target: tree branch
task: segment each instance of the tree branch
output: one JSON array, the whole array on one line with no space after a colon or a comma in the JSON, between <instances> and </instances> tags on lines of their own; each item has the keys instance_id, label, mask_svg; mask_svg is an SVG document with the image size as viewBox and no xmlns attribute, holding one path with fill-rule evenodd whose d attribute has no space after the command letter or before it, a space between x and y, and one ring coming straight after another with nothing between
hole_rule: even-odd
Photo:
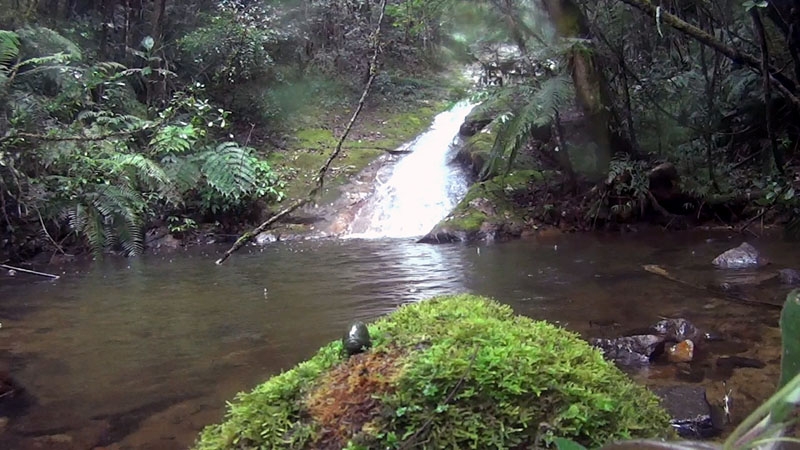
<instances>
[{"instance_id":1,"label":"tree branch","mask_svg":"<svg viewBox=\"0 0 800 450\"><path fill-rule=\"evenodd\" d=\"M264 231L271 225L290 213L311 202L324 185L324 178L332 163L341 152L344 142L351 131L364 105L377 74L377 62L380 49L380 32L384 18L387 0L382 0L380 6L380 13L376 27L371 37L373 48L373 53L370 62L370 75L357 105L344 131L339 139L335 148L318 172L315 184L304 198L295 200L291 205L270 218L254 229L245 233L216 261L216 265L221 265L235 252L260 233Z\"/></svg>"},{"instance_id":2,"label":"tree branch","mask_svg":"<svg viewBox=\"0 0 800 450\"><path fill-rule=\"evenodd\" d=\"M747 65L761 73L762 69L761 60L754 56L724 44L703 30L657 7L649 0L619 0L653 17L658 13L661 20L673 28L691 37L697 41L711 48L737 62ZM797 88L794 82L772 66L768 66L768 75L771 83L797 107L800 108L800 99L795 93Z\"/></svg>"},{"instance_id":3,"label":"tree branch","mask_svg":"<svg viewBox=\"0 0 800 450\"><path fill-rule=\"evenodd\" d=\"M765 104L765 112L766 128L768 137L772 151L774 162L779 173L783 176L785 162L778 146L773 124L771 101L771 84L768 77L769 51L765 30L758 10L759 8L754 6L750 10L754 31L758 39L761 51L761 63L763 79L763 84Z\"/></svg>"}]
</instances>

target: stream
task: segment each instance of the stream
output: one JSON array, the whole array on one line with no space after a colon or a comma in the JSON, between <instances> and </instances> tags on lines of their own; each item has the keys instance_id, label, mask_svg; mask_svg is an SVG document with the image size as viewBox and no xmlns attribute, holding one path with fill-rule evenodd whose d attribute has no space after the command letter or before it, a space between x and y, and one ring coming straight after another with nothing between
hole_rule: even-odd
<instances>
[{"instance_id":1,"label":"stream","mask_svg":"<svg viewBox=\"0 0 800 450\"><path fill-rule=\"evenodd\" d=\"M467 189L467 174L453 162L455 133L472 105L461 103L436 118L433 128L410 144L411 153L378 171L375 186L358 201L344 239L301 240L248 246L220 267L213 263L227 248L213 245L129 258L110 257L88 264L48 269L63 275L57 281L0 272L0 384L7 372L25 393L0 400L0 449L186 449L204 426L221 420L227 400L305 359L329 341L340 338L353 320L372 321L405 304L438 295L466 292L490 296L531 318L553 321L586 337L617 337L649 326L662 318L683 317L723 338L697 347L692 363L658 363L628 372L634 379L649 386L696 385L706 387L709 402L719 404L728 388L734 399L731 428L774 391L780 366L779 308L746 305L649 273L641 266L656 263L693 286L738 285L737 291L763 302L780 305L789 289L772 280L751 285L764 274L799 265L800 244L788 244L771 237L750 240L773 263L755 272L714 270L709 262L719 253L741 243L741 236L722 232L645 232L630 234L541 235L537 238L490 245L431 245L414 243L457 203ZM735 355L762 363L760 368L727 368L717 365L718 357Z\"/></svg>"},{"instance_id":2,"label":"stream","mask_svg":"<svg viewBox=\"0 0 800 450\"><path fill-rule=\"evenodd\" d=\"M719 332L725 340L699 348L697 361L684 365L656 365L630 374L645 385L696 384L708 387L709 402L720 401L725 380L735 399L734 420L740 420L773 391L779 368L778 310L737 304L645 272L641 265L656 263L697 284L719 283L731 276L711 268L709 261L718 253L739 243L739 238L720 233L687 232L622 235L571 235L478 246L430 246L403 239L362 240L358 239L276 243L266 247L248 247L221 267L212 263L223 247L207 247L131 259L111 258L80 268L72 267L56 282L2 275L0 279L0 363L6 362L15 379L27 389L27 406L3 412L8 418L0 429L0 449L55 448L81 449L114 444L120 449L176 449L189 447L201 427L221 419L226 399L307 358L328 341L339 338L353 319L373 320L404 304L440 294L469 292L491 296L529 317L554 321L587 337L610 337L650 325L662 317L686 317L701 327ZM764 272L795 264L798 246L767 238L751 241L774 262ZM733 354L758 359L767 365L761 369L743 368L726 374L714 367L715 357ZM780 304L787 290L774 281L752 290L762 300Z\"/></svg>"}]
</instances>

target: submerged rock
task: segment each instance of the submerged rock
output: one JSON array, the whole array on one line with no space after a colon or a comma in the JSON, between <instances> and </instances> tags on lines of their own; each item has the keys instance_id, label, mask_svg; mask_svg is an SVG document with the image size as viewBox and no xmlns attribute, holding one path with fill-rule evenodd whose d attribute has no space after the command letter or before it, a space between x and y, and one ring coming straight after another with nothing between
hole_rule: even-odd
<instances>
[{"instance_id":1,"label":"submerged rock","mask_svg":"<svg viewBox=\"0 0 800 450\"><path fill-rule=\"evenodd\" d=\"M693 360L694 354L694 344L692 340L687 339L675 344L667 347L666 351L669 362L689 362Z\"/></svg>"},{"instance_id":2,"label":"submerged rock","mask_svg":"<svg viewBox=\"0 0 800 450\"><path fill-rule=\"evenodd\" d=\"M800 271L795 269L787 268L779 270L778 275L781 283L791 285L795 285L800 284Z\"/></svg>"},{"instance_id":3,"label":"submerged rock","mask_svg":"<svg viewBox=\"0 0 800 450\"><path fill-rule=\"evenodd\" d=\"M719 426L715 422L711 405L707 401L705 388L694 386L671 386L652 388L653 392L661 398L662 405L672 417L671 424L680 436L686 438L699 438L704 439L713 437L721 431Z\"/></svg>"},{"instance_id":4,"label":"submerged rock","mask_svg":"<svg viewBox=\"0 0 800 450\"><path fill-rule=\"evenodd\" d=\"M756 267L767 263L766 259L762 258L757 249L747 242L744 242L737 247L728 250L717 256L711 263L721 269L739 269Z\"/></svg>"},{"instance_id":5,"label":"submerged rock","mask_svg":"<svg viewBox=\"0 0 800 450\"><path fill-rule=\"evenodd\" d=\"M637 335L608 339L594 338L589 340L590 344L600 349L606 359L610 360L622 366L632 366L646 364L650 363L650 359L663 343L665 339L661 336L651 335Z\"/></svg>"}]
</instances>

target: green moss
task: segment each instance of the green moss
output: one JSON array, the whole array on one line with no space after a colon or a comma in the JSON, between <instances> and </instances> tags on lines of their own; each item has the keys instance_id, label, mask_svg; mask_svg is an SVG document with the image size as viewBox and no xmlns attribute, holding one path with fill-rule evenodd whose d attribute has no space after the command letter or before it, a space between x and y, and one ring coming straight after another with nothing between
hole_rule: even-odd
<instances>
[{"instance_id":1,"label":"green moss","mask_svg":"<svg viewBox=\"0 0 800 450\"><path fill-rule=\"evenodd\" d=\"M387 108L364 111L349 138L345 141L342 152L333 165L334 171L328 174L326 181L326 187L335 189L327 191L326 200L333 200L337 194L335 188L345 183L388 149L394 149L425 131L431 124L435 115L445 109L447 105L444 101L422 101L417 104L411 103L398 110ZM290 137L288 149L271 153L267 160L281 175L286 184L284 189L286 201L305 196L313 183L320 167L324 164L338 142L339 137L331 129L315 126L294 131ZM321 109L313 113L319 116L320 120L314 120L308 115L305 122L318 123L324 116L330 121L331 111Z\"/></svg>"},{"instance_id":2,"label":"green moss","mask_svg":"<svg viewBox=\"0 0 800 450\"><path fill-rule=\"evenodd\" d=\"M403 307L369 327L374 343L372 351L344 361L339 341L326 346L310 360L262 384L250 393L240 394L230 406L225 422L205 428L195 448L202 449L253 448L284 448L297 449L354 447L373 448L398 448L404 440L413 439L417 449L529 447L538 439L548 442L554 437L566 437L594 447L615 439L670 436L669 418L654 395L631 381L577 335L548 323L514 315L510 308L488 299L467 294L437 298ZM333 402L320 401L329 397Z\"/></svg>"},{"instance_id":3,"label":"green moss","mask_svg":"<svg viewBox=\"0 0 800 450\"><path fill-rule=\"evenodd\" d=\"M483 224L489 221L510 223L515 222L520 224L524 221L522 217L524 211L518 209L511 198L515 193L527 191L530 183L544 182L551 174L537 170L517 170L503 176L497 176L489 180L471 186L464 198L448 216L436 226L434 230L445 229L451 232L463 231L469 233L480 230ZM492 214L487 214L486 205L491 206ZM476 207L476 203L485 206L482 208Z\"/></svg>"}]
</instances>

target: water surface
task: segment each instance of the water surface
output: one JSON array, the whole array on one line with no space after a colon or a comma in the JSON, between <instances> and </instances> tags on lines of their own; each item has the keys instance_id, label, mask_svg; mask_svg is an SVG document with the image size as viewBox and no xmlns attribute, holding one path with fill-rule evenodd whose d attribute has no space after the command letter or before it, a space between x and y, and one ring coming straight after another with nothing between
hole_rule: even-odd
<instances>
[{"instance_id":1,"label":"water surface","mask_svg":"<svg viewBox=\"0 0 800 450\"><path fill-rule=\"evenodd\" d=\"M224 248L210 247L131 259L108 259L83 268L68 268L57 282L1 275L0 283L0 361L29 392L33 403L25 411L9 411L10 421L0 433L0 448L89 448L116 443L117 448L158 449L187 448L203 425L220 420L226 399L307 358L328 341L338 338L353 319L373 320L403 304L442 294L469 292L492 296L530 317L555 321L586 336L610 336L650 325L662 317L682 316L725 335L726 341L699 349L699 360L687 366L663 365L631 374L645 384L699 383L708 388L710 402L720 399L724 379L737 397L735 419L739 420L773 389L779 366L778 309L742 305L706 291L689 288L643 271L642 264L659 264L697 285L716 284L731 276L710 268L709 261L719 252L739 244L741 238L717 233L645 233L633 235L577 235L477 246L415 244L412 240L328 240L276 243L264 248L248 247L221 267L212 263ZM764 273L783 267L798 267L798 246L769 239L751 241L774 262ZM756 358L767 364L765 368L720 372L715 366L716 357L731 354ZM788 289L772 281L744 291L760 300L780 304Z\"/></svg>"}]
</instances>

